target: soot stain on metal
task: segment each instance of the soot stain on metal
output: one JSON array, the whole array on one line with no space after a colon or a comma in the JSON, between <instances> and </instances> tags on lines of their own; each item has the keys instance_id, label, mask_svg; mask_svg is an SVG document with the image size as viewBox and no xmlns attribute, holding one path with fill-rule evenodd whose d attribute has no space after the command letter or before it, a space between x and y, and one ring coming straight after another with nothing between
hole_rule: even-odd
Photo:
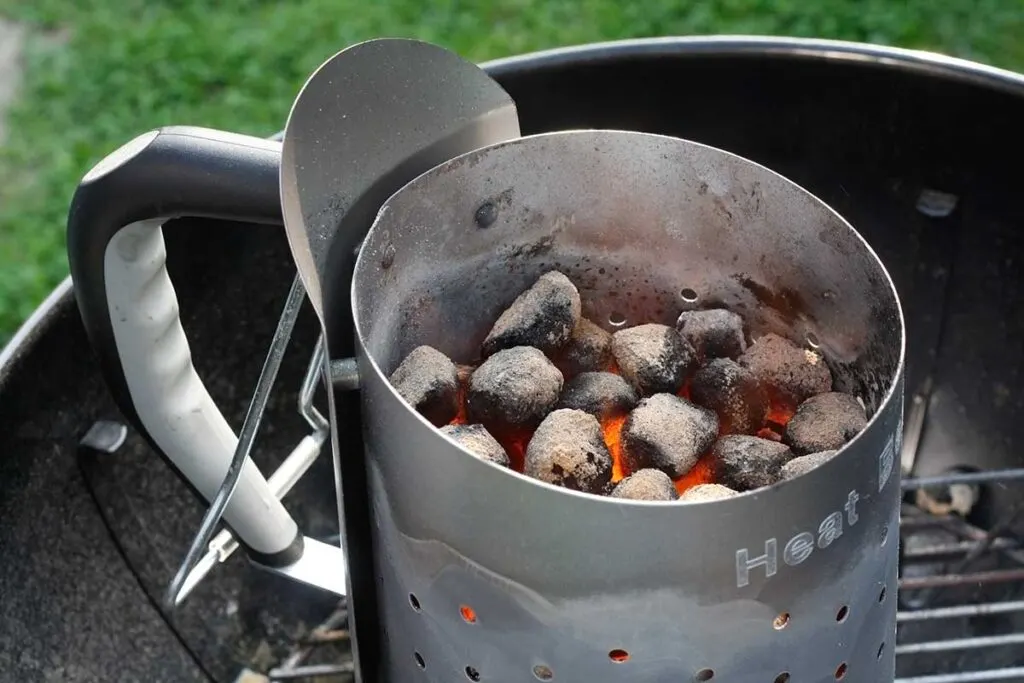
<instances>
[{"instance_id":1,"label":"soot stain on metal","mask_svg":"<svg viewBox=\"0 0 1024 683\"><path fill-rule=\"evenodd\" d=\"M733 275L733 279L752 294L760 304L772 309L779 314L786 323L791 324L797 321L800 312L808 309L801 293L788 288L780 288L777 292L745 275Z\"/></svg>"}]
</instances>

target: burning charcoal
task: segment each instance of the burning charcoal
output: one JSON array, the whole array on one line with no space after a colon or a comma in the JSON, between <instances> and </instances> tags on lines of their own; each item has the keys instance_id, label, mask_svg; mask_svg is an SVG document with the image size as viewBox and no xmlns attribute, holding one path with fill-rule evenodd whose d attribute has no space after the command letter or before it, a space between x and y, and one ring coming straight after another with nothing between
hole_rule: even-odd
<instances>
[{"instance_id":1,"label":"burning charcoal","mask_svg":"<svg viewBox=\"0 0 1024 683\"><path fill-rule=\"evenodd\" d=\"M478 367L470 379L468 395L468 411L473 420L481 422L489 428L518 427L531 427L539 423L556 404L563 385L562 375L540 350L529 347L515 347L494 354Z\"/></svg>"},{"instance_id":2,"label":"burning charcoal","mask_svg":"<svg viewBox=\"0 0 1024 683\"><path fill-rule=\"evenodd\" d=\"M829 450L802 456L796 457L784 464L781 470L781 480L787 480L792 479L815 469L832 458L838 452L834 450Z\"/></svg>"},{"instance_id":3,"label":"burning charcoal","mask_svg":"<svg viewBox=\"0 0 1024 683\"><path fill-rule=\"evenodd\" d=\"M729 359L722 358L710 361L695 374L690 384L690 395L695 402L716 412L722 432L751 434L756 432L765 424L770 406L767 393L750 370Z\"/></svg>"},{"instance_id":4,"label":"burning charcoal","mask_svg":"<svg viewBox=\"0 0 1024 683\"><path fill-rule=\"evenodd\" d=\"M686 339L694 348L699 358L738 358L746 349L742 318L736 313L723 309L713 309L697 311L686 311L680 314L675 327L682 338Z\"/></svg>"},{"instance_id":5,"label":"burning charcoal","mask_svg":"<svg viewBox=\"0 0 1024 683\"><path fill-rule=\"evenodd\" d=\"M710 501L733 497L739 494L735 490L719 484L700 484L692 487L683 492L679 497L679 501L694 502Z\"/></svg>"},{"instance_id":6,"label":"burning charcoal","mask_svg":"<svg viewBox=\"0 0 1024 683\"><path fill-rule=\"evenodd\" d=\"M829 392L812 397L801 403L796 412L787 425L784 440L799 456L822 451L838 449L855 436L866 426L867 422L864 407L851 395L835 392Z\"/></svg>"},{"instance_id":7,"label":"burning charcoal","mask_svg":"<svg viewBox=\"0 0 1024 683\"><path fill-rule=\"evenodd\" d=\"M542 481L571 489L592 493L601 493L610 481L612 473L612 458L604 442L600 425L595 417L581 411L566 409L552 411L541 423L526 448L524 473Z\"/></svg>"},{"instance_id":8,"label":"burning charcoal","mask_svg":"<svg viewBox=\"0 0 1024 683\"><path fill-rule=\"evenodd\" d=\"M571 376L586 372L594 372L607 369L611 362L611 334L587 319L581 318L566 344L557 355L556 363L565 374Z\"/></svg>"},{"instance_id":9,"label":"burning charcoal","mask_svg":"<svg viewBox=\"0 0 1024 683\"><path fill-rule=\"evenodd\" d=\"M406 357L390 377L390 382L401 397L433 424L439 427L451 421L458 413L458 377L456 367L450 359L436 349L424 345L416 348Z\"/></svg>"},{"instance_id":10,"label":"burning charcoal","mask_svg":"<svg viewBox=\"0 0 1024 683\"><path fill-rule=\"evenodd\" d=\"M621 373L641 395L677 392L695 366L696 357L693 348L672 328L657 324L646 324L616 332L612 337L612 352Z\"/></svg>"},{"instance_id":11,"label":"burning charcoal","mask_svg":"<svg viewBox=\"0 0 1024 683\"><path fill-rule=\"evenodd\" d=\"M581 317L581 301L577 289L565 275L554 270L541 276L533 286L518 297L501 315L483 342L482 350L485 358L501 350L519 346L532 346L546 352L552 352L563 346L569 339Z\"/></svg>"},{"instance_id":12,"label":"burning charcoal","mask_svg":"<svg viewBox=\"0 0 1024 683\"><path fill-rule=\"evenodd\" d=\"M507 468L511 465L509 457L503 448L483 426L478 424L471 425L450 425L443 427L440 431L454 440L467 450L481 459L490 461Z\"/></svg>"},{"instance_id":13,"label":"burning charcoal","mask_svg":"<svg viewBox=\"0 0 1024 683\"><path fill-rule=\"evenodd\" d=\"M794 407L811 396L832 390L832 377L828 367L820 355L812 351L799 348L787 339L774 334L768 334L756 340L739 359L740 364L751 370L757 378L770 392L774 392L778 398Z\"/></svg>"},{"instance_id":14,"label":"burning charcoal","mask_svg":"<svg viewBox=\"0 0 1024 683\"><path fill-rule=\"evenodd\" d=\"M792 458L793 454L787 446L776 442L747 435L727 435L717 441L712 451L712 466L716 481L737 491L745 491L771 485L779 481L782 466Z\"/></svg>"},{"instance_id":15,"label":"burning charcoal","mask_svg":"<svg viewBox=\"0 0 1024 683\"><path fill-rule=\"evenodd\" d=\"M640 470L620 481L611 493L611 497L624 499L654 501L670 501L678 499L678 494L672 481L663 471L649 468Z\"/></svg>"},{"instance_id":16,"label":"burning charcoal","mask_svg":"<svg viewBox=\"0 0 1024 683\"><path fill-rule=\"evenodd\" d=\"M629 471L636 471L648 467L658 468L674 479L684 475L694 466L701 454L711 448L718 431L718 420L713 412L672 394L657 394L649 398L643 399L627 418L621 432L621 447L624 461Z\"/></svg>"},{"instance_id":17,"label":"burning charcoal","mask_svg":"<svg viewBox=\"0 0 1024 683\"><path fill-rule=\"evenodd\" d=\"M558 408L566 408L584 411L600 419L628 412L635 406L638 400L636 393L627 381L618 375L606 372L585 372L575 377L566 384L558 404Z\"/></svg>"}]
</instances>

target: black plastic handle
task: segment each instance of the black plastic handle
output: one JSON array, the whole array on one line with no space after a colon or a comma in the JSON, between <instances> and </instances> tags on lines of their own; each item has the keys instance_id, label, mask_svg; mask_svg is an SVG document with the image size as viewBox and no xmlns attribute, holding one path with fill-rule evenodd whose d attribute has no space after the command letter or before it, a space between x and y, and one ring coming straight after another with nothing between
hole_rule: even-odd
<instances>
[{"instance_id":1,"label":"black plastic handle","mask_svg":"<svg viewBox=\"0 0 1024 683\"><path fill-rule=\"evenodd\" d=\"M207 502L214 496L231 459L237 439L197 376L179 319L176 296L166 273L162 223L185 216L269 224L282 223L279 190L280 142L195 127L168 127L143 134L110 154L85 175L72 200L67 227L68 254L77 303L106 380L121 410L155 448ZM301 554L301 534L254 464L248 461L223 519L257 560L270 565L289 564Z\"/></svg>"}]
</instances>

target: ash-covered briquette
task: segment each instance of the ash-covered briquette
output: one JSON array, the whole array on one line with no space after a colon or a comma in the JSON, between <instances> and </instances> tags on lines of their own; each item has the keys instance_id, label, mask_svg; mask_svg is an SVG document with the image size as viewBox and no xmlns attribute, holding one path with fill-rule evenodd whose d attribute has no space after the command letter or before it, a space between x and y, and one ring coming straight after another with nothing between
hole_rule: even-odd
<instances>
[{"instance_id":1,"label":"ash-covered briquette","mask_svg":"<svg viewBox=\"0 0 1024 683\"><path fill-rule=\"evenodd\" d=\"M586 318L581 318L564 347L555 356L555 362L566 375L571 376L586 372L594 372L608 369L611 362L611 334Z\"/></svg>"},{"instance_id":2,"label":"ash-covered briquette","mask_svg":"<svg viewBox=\"0 0 1024 683\"><path fill-rule=\"evenodd\" d=\"M715 481L737 491L745 491L771 485L779 481L782 466L794 457L792 451L784 444L748 435L727 435L718 440L713 446L711 460Z\"/></svg>"},{"instance_id":3,"label":"ash-covered briquette","mask_svg":"<svg viewBox=\"0 0 1024 683\"><path fill-rule=\"evenodd\" d=\"M448 423L455 417L458 411L458 374L455 364L445 355L433 347L422 345L411 351L391 375L389 381L402 398L434 425L439 427Z\"/></svg>"},{"instance_id":4,"label":"ash-covered briquette","mask_svg":"<svg viewBox=\"0 0 1024 683\"><path fill-rule=\"evenodd\" d=\"M483 423L488 429L514 427L531 427L536 425L556 406L563 384L563 378L560 372L538 349L521 346L497 352L477 368L470 379L467 400L468 412L473 422Z\"/></svg>"},{"instance_id":5,"label":"ash-covered briquette","mask_svg":"<svg viewBox=\"0 0 1024 683\"><path fill-rule=\"evenodd\" d=\"M504 449L490 433L481 424L473 424L469 425L449 425L442 427L440 431L454 440L474 455L484 460L488 460L506 468L511 466L510 458Z\"/></svg>"},{"instance_id":6,"label":"ash-covered briquette","mask_svg":"<svg viewBox=\"0 0 1024 683\"><path fill-rule=\"evenodd\" d=\"M596 494L603 493L612 476L612 458L604 442L600 425L595 417L585 412L567 409L560 409L552 412L541 422L526 448L524 474L555 485L575 490Z\"/></svg>"},{"instance_id":7,"label":"ash-covered briquette","mask_svg":"<svg viewBox=\"0 0 1024 683\"><path fill-rule=\"evenodd\" d=\"M690 395L695 402L714 411L718 415L721 431L727 433L754 434L765 424L770 406L767 393L750 370L727 358L719 358L708 362L696 372L690 383Z\"/></svg>"},{"instance_id":8,"label":"ash-covered briquette","mask_svg":"<svg viewBox=\"0 0 1024 683\"><path fill-rule=\"evenodd\" d=\"M692 347L671 327L652 323L621 330L612 335L612 353L621 374L630 382L640 395L645 396L660 393L676 393L682 386L684 382L696 365L696 356Z\"/></svg>"},{"instance_id":9,"label":"ash-covered briquette","mask_svg":"<svg viewBox=\"0 0 1024 683\"><path fill-rule=\"evenodd\" d=\"M784 440L799 456L827 450L837 450L859 433L868 424L864 408L852 395L836 392L830 392L814 396L801 403L787 425Z\"/></svg>"},{"instance_id":10,"label":"ash-covered briquette","mask_svg":"<svg viewBox=\"0 0 1024 683\"><path fill-rule=\"evenodd\" d=\"M541 276L533 286L524 292L501 314L482 344L483 356L487 357L500 350L520 346L531 346L549 353L556 351L566 343L579 322L581 315L581 299L575 286L563 273L552 271Z\"/></svg>"},{"instance_id":11,"label":"ash-covered briquette","mask_svg":"<svg viewBox=\"0 0 1024 683\"><path fill-rule=\"evenodd\" d=\"M835 456L837 450L828 450L796 457L784 464L781 470L781 480L787 480L792 479L815 469Z\"/></svg>"},{"instance_id":12,"label":"ash-covered briquette","mask_svg":"<svg viewBox=\"0 0 1024 683\"><path fill-rule=\"evenodd\" d=\"M787 339L775 334L767 334L754 342L739 359L740 364L751 370L763 386L794 407L812 396L832 390L832 378L830 370L822 357L814 351L799 348Z\"/></svg>"},{"instance_id":13,"label":"ash-covered briquette","mask_svg":"<svg viewBox=\"0 0 1024 683\"><path fill-rule=\"evenodd\" d=\"M683 492L679 497L679 501L688 502L694 502L709 501L730 498L738 495L737 491L719 484L700 484L692 487Z\"/></svg>"},{"instance_id":14,"label":"ash-covered briquette","mask_svg":"<svg viewBox=\"0 0 1024 683\"><path fill-rule=\"evenodd\" d=\"M713 412L676 395L662 393L642 400L627 418L623 426L620 440L623 459L629 471L634 472L647 467L657 468L674 479L684 475L692 468L702 454L711 447L718 432L718 420Z\"/></svg>"},{"instance_id":15,"label":"ash-covered briquette","mask_svg":"<svg viewBox=\"0 0 1024 683\"><path fill-rule=\"evenodd\" d=\"M697 311L684 311L677 320L676 327L681 337L685 339L692 345L699 359L718 358L729 358L734 359L740 356L747 348L743 327L743 320L737 313L724 309L710 309Z\"/></svg>"},{"instance_id":16,"label":"ash-covered briquette","mask_svg":"<svg viewBox=\"0 0 1024 683\"><path fill-rule=\"evenodd\" d=\"M580 410L591 414L600 419L629 412L637 405L638 397L632 386L621 376L607 372L585 372L568 381L565 385L557 407Z\"/></svg>"},{"instance_id":17,"label":"ash-covered briquette","mask_svg":"<svg viewBox=\"0 0 1024 683\"><path fill-rule=\"evenodd\" d=\"M647 468L638 471L620 481L610 495L615 498L652 501L671 501L678 499L678 494L672 481L663 471L651 468Z\"/></svg>"}]
</instances>

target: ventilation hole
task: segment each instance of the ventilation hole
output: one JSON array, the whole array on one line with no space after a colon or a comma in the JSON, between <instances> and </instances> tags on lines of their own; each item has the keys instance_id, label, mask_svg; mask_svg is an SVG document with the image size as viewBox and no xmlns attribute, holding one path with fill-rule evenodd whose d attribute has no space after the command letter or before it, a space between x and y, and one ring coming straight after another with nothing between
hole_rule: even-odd
<instances>
[{"instance_id":1,"label":"ventilation hole","mask_svg":"<svg viewBox=\"0 0 1024 683\"><path fill-rule=\"evenodd\" d=\"M775 630L781 630L785 628L788 624L790 620L790 614L787 612L782 612L773 619L772 625Z\"/></svg>"},{"instance_id":2,"label":"ventilation hole","mask_svg":"<svg viewBox=\"0 0 1024 683\"><path fill-rule=\"evenodd\" d=\"M410 593L409 596L409 602L413 609L417 611L421 611L421 607L420 603L418 599L414 594Z\"/></svg>"},{"instance_id":3,"label":"ventilation hole","mask_svg":"<svg viewBox=\"0 0 1024 683\"><path fill-rule=\"evenodd\" d=\"M791 677L790 673L786 672L782 672L775 678L774 683L788 683Z\"/></svg>"},{"instance_id":4,"label":"ventilation hole","mask_svg":"<svg viewBox=\"0 0 1024 683\"><path fill-rule=\"evenodd\" d=\"M533 667L533 674L538 680L547 681L554 679L554 674L551 668L545 665L537 665Z\"/></svg>"},{"instance_id":5,"label":"ventilation hole","mask_svg":"<svg viewBox=\"0 0 1024 683\"><path fill-rule=\"evenodd\" d=\"M886 597L886 588L887 587L883 586L880 591L878 598L878 602L880 603L884 602L884 601Z\"/></svg>"},{"instance_id":6,"label":"ventilation hole","mask_svg":"<svg viewBox=\"0 0 1024 683\"><path fill-rule=\"evenodd\" d=\"M848 669L848 665L844 662L837 667L834 676L836 680L842 680L846 675Z\"/></svg>"},{"instance_id":7,"label":"ventilation hole","mask_svg":"<svg viewBox=\"0 0 1024 683\"><path fill-rule=\"evenodd\" d=\"M626 320L625 316L618 312L614 312L609 315L608 320L609 324L615 327L619 327L625 324Z\"/></svg>"},{"instance_id":8,"label":"ventilation hole","mask_svg":"<svg viewBox=\"0 0 1024 683\"><path fill-rule=\"evenodd\" d=\"M820 344L819 340L816 335L812 332L807 334L806 339L807 344L812 348L815 349L819 348Z\"/></svg>"},{"instance_id":9,"label":"ventilation hole","mask_svg":"<svg viewBox=\"0 0 1024 683\"><path fill-rule=\"evenodd\" d=\"M690 288L685 288L680 291L680 295L683 300L688 303L692 303L696 302L698 298L698 294L694 289Z\"/></svg>"},{"instance_id":10,"label":"ventilation hole","mask_svg":"<svg viewBox=\"0 0 1024 683\"><path fill-rule=\"evenodd\" d=\"M882 642L879 646L876 656L877 659L881 659L882 656L884 652L885 646L885 642Z\"/></svg>"},{"instance_id":11,"label":"ventilation hole","mask_svg":"<svg viewBox=\"0 0 1024 683\"><path fill-rule=\"evenodd\" d=\"M838 611L835 618L837 622L841 623L845 621L848 616L849 612L849 607L843 604Z\"/></svg>"},{"instance_id":12,"label":"ventilation hole","mask_svg":"<svg viewBox=\"0 0 1024 683\"><path fill-rule=\"evenodd\" d=\"M461 605L459 609L462 619L467 623L473 624L477 622L477 617L475 612L472 608L467 605Z\"/></svg>"},{"instance_id":13,"label":"ventilation hole","mask_svg":"<svg viewBox=\"0 0 1024 683\"><path fill-rule=\"evenodd\" d=\"M695 673L694 680L700 683L711 681L714 677L714 671L709 668L704 668Z\"/></svg>"},{"instance_id":14,"label":"ventilation hole","mask_svg":"<svg viewBox=\"0 0 1024 683\"><path fill-rule=\"evenodd\" d=\"M481 676L478 670L471 666L467 666L465 669L465 673L468 679L475 682L481 680Z\"/></svg>"},{"instance_id":15,"label":"ventilation hole","mask_svg":"<svg viewBox=\"0 0 1024 683\"><path fill-rule=\"evenodd\" d=\"M609 658L614 662L619 663L623 663L627 661L631 657L627 651L620 649L612 649L608 654Z\"/></svg>"},{"instance_id":16,"label":"ventilation hole","mask_svg":"<svg viewBox=\"0 0 1024 683\"><path fill-rule=\"evenodd\" d=\"M417 665L421 669L425 669L425 662L421 654L417 652L414 652L414 659Z\"/></svg>"}]
</instances>

